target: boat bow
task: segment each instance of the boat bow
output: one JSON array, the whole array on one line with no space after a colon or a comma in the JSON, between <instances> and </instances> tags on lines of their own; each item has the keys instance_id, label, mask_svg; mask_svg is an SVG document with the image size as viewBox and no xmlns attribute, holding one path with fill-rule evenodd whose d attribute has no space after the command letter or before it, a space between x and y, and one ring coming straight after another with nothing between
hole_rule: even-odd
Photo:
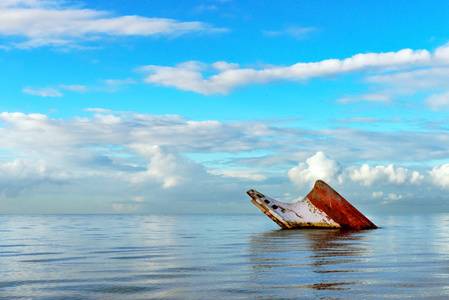
<instances>
[{"instance_id":1,"label":"boat bow","mask_svg":"<svg viewBox=\"0 0 449 300\"><path fill-rule=\"evenodd\" d=\"M344 198L322 180L318 180L315 184L311 192L302 200L295 203L285 203L266 196L253 189L246 192L252 198L251 202L276 223L284 229L301 227L318 228L335 228L358 229L373 229L378 227L361 213Z\"/></svg>"}]
</instances>

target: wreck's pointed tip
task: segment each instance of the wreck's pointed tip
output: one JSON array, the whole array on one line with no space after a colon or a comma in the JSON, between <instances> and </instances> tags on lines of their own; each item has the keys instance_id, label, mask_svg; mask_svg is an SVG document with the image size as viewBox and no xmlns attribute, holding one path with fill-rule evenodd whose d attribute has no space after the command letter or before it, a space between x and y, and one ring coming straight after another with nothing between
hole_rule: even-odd
<instances>
[{"instance_id":1,"label":"wreck's pointed tip","mask_svg":"<svg viewBox=\"0 0 449 300\"><path fill-rule=\"evenodd\" d=\"M249 190L245 192L250 196L255 195L253 194L257 193L257 191L253 189L249 189Z\"/></svg>"},{"instance_id":2,"label":"wreck's pointed tip","mask_svg":"<svg viewBox=\"0 0 449 300\"><path fill-rule=\"evenodd\" d=\"M330 187L327 183L320 179L316 180L316 181L314 185L314 187L319 187L323 186Z\"/></svg>"},{"instance_id":3,"label":"wreck's pointed tip","mask_svg":"<svg viewBox=\"0 0 449 300\"><path fill-rule=\"evenodd\" d=\"M332 219L340 224L343 228L366 229L375 229L378 227L361 213L329 185L322 180L317 180L311 192L306 197L318 208L333 218Z\"/></svg>"}]
</instances>

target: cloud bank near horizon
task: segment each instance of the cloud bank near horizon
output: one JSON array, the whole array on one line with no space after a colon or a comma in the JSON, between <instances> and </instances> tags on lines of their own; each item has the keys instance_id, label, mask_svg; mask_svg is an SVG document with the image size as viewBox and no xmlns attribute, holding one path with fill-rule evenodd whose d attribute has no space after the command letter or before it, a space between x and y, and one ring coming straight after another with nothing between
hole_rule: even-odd
<instances>
[{"instance_id":1,"label":"cloud bank near horizon","mask_svg":"<svg viewBox=\"0 0 449 300\"><path fill-rule=\"evenodd\" d=\"M427 143L423 143L412 133L413 138L406 142L407 138L398 141L398 135L391 133L375 134L371 132L346 129L315 131L276 125L260 121L230 122L226 123L215 121L192 121L177 115L147 115L96 109L90 109L95 114L90 118L74 118L70 120L54 119L42 114L0 113L0 149L3 158L0 164L0 198L19 199L28 198L36 191L58 190L63 191L70 190L73 197L103 197L106 193L111 199L106 203L110 212L128 208L143 207L148 210L158 198L169 201L194 201L211 205L209 197L215 193L236 197L249 187L263 187L269 192L295 195L304 194L315 180L322 179L341 190L364 192L364 200L356 200L366 204L399 204L410 203L419 198L437 199L444 196L449 188L449 164L435 164L436 155L427 156L427 165L423 168L422 152L429 153L439 145L442 139L449 139L448 134L441 132L428 136ZM205 155L226 153L226 158L196 161L190 157L192 153ZM370 151L373 140L379 144L389 140L389 146L379 151ZM359 149L346 148L346 139L359 138ZM265 155L255 158L253 152L264 150ZM368 158L374 163L359 163ZM279 199L293 201L296 197ZM441 157L447 157L448 153L440 153ZM394 160L398 163L380 163ZM316 147L298 146L312 144ZM418 209L423 203L416 203ZM104 186L110 187L105 193Z\"/></svg>"}]
</instances>

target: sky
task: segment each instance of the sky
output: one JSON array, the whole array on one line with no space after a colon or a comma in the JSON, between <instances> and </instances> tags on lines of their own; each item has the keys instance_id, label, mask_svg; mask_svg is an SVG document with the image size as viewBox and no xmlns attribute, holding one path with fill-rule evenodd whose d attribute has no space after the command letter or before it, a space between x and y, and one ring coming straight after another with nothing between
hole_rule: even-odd
<instances>
[{"instance_id":1,"label":"sky","mask_svg":"<svg viewBox=\"0 0 449 300\"><path fill-rule=\"evenodd\" d=\"M3 73L0 82L0 214L56 213L258 213L245 192L251 188L280 201L295 202L307 195L316 180L323 179L363 213L449 212L449 1L375 1L283 0L279 1L227 0L158 1L148 0L1 0L0 5L0 65Z\"/></svg>"}]
</instances>

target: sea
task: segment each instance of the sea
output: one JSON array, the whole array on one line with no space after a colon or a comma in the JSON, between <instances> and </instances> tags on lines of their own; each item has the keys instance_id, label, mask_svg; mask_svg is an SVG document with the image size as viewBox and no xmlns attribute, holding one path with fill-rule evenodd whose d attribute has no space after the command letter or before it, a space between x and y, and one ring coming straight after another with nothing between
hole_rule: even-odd
<instances>
[{"instance_id":1,"label":"sea","mask_svg":"<svg viewBox=\"0 0 449 300\"><path fill-rule=\"evenodd\" d=\"M263 214L145 214L123 215L0 215L0 299L449 299L449 214L392 214L366 215L380 228L373 230L304 229L283 230Z\"/></svg>"}]
</instances>

